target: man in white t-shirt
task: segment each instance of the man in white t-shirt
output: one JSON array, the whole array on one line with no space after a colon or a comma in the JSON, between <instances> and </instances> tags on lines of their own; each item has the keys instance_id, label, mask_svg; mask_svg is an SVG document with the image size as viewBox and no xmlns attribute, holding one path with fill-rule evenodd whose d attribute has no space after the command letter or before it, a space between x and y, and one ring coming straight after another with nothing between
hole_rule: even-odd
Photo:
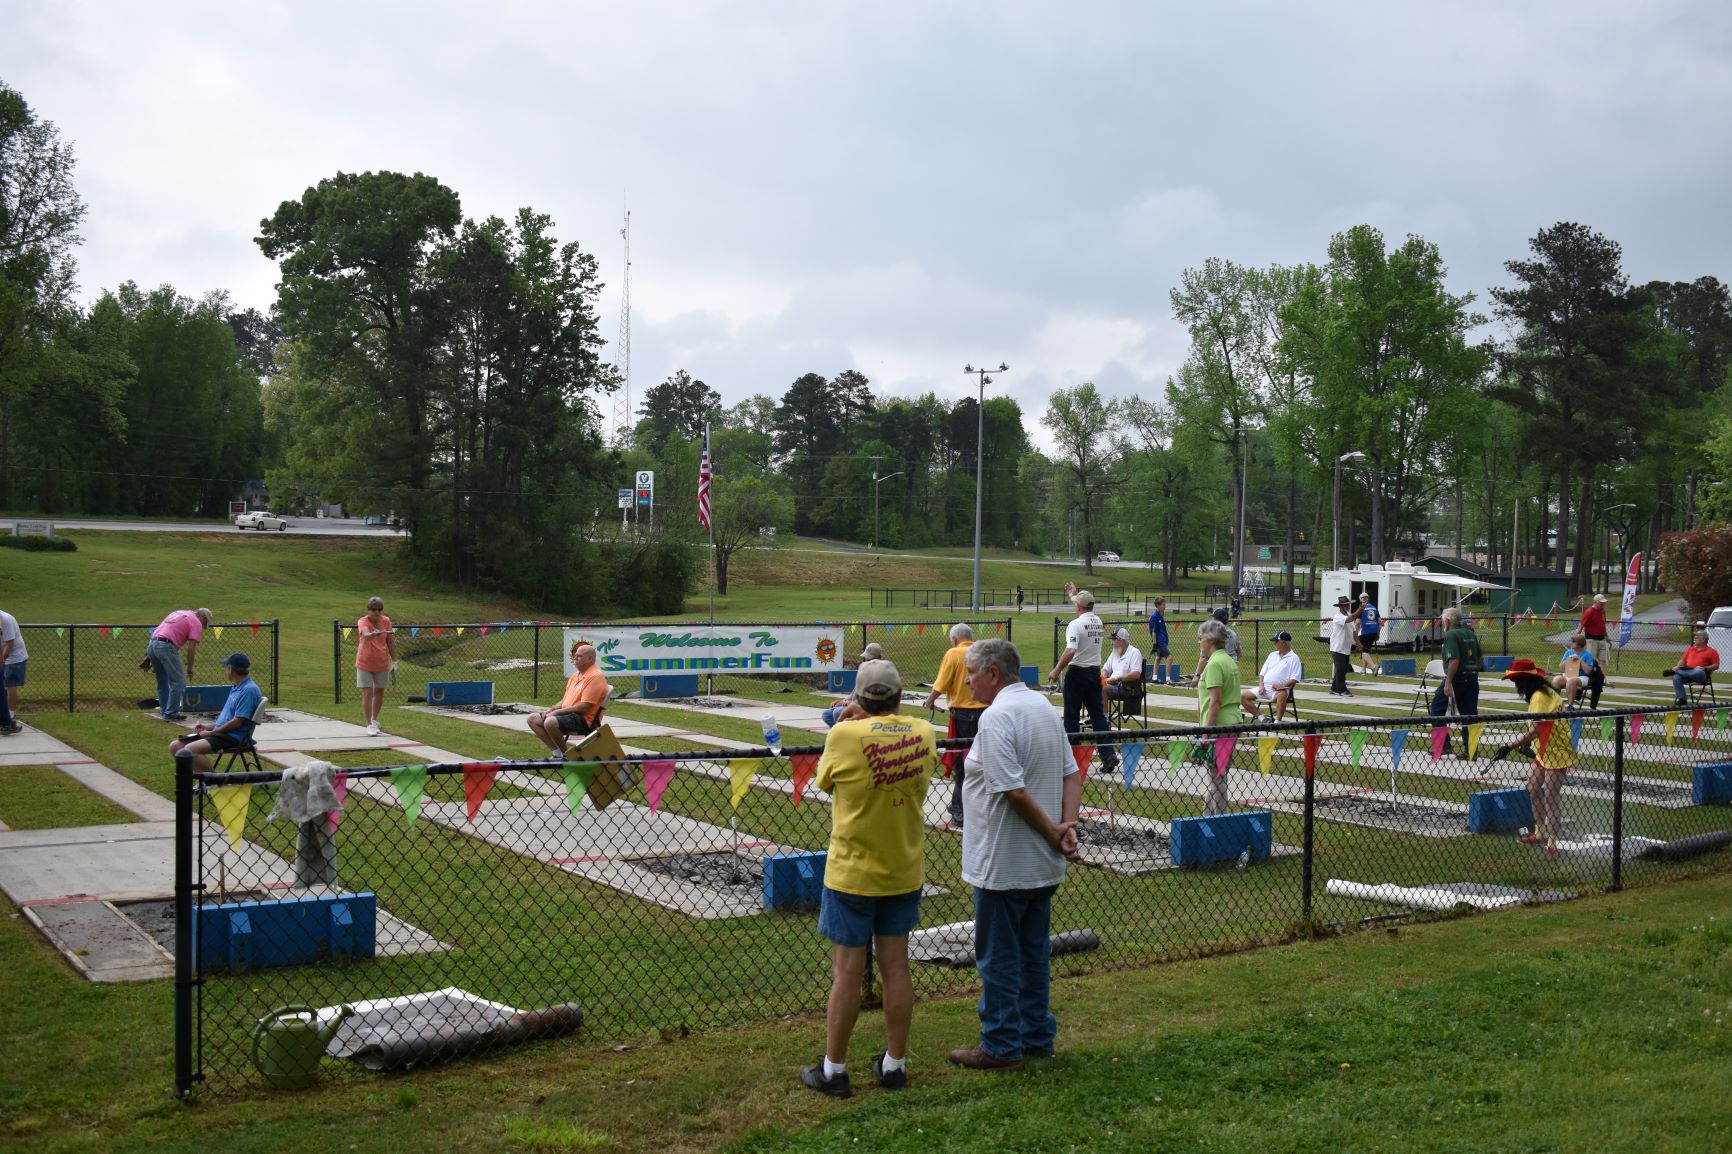
<instances>
[{"instance_id":1,"label":"man in white t-shirt","mask_svg":"<svg viewBox=\"0 0 1732 1154\"><path fill-rule=\"evenodd\" d=\"M995 638L975 642L966 654L965 667L972 697L986 705L966 760L961 877L974 888L977 969L983 987L978 1006L981 1027L978 1047L950 1051L950 1062L975 1069L1019 1068L1025 1058L1052 1055L1057 1025L1049 1004L1051 900L1065 876L1067 860L1079 860L1076 827L1080 808L1081 780L1068 737L1044 696L1028 689L1020 680L1021 657L1010 642Z\"/></svg>"},{"instance_id":2,"label":"man in white t-shirt","mask_svg":"<svg viewBox=\"0 0 1732 1154\"><path fill-rule=\"evenodd\" d=\"M1144 665L1142 654L1131 644L1128 629L1118 628L1113 632L1111 640L1111 652L1105 658L1103 675L1108 697L1114 700L1133 699L1140 695Z\"/></svg>"},{"instance_id":3,"label":"man in white t-shirt","mask_svg":"<svg viewBox=\"0 0 1732 1154\"><path fill-rule=\"evenodd\" d=\"M1093 611L1095 600L1090 591L1080 590L1071 596L1077 614L1066 630L1066 647L1049 675L1050 679L1061 684L1064 727L1067 733L1078 734L1082 711L1086 708L1092 730L1100 735L1110 732L1105 710L1100 678L1105 625ZM1111 773L1118 764L1117 752L1110 744L1103 742L1097 745L1102 768Z\"/></svg>"},{"instance_id":4,"label":"man in white t-shirt","mask_svg":"<svg viewBox=\"0 0 1732 1154\"><path fill-rule=\"evenodd\" d=\"M11 736L21 732L22 728L15 720L14 713L18 707L19 689L25 682L28 655L18 621L9 613L0 609L0 684L4 684L4 690L0 692L0 735Z\"/></svg>"},{"instance_id":5,"label":"man in white t-shirt","mask_svg":"<svg viewBox=\"0 0 1732 1154\"><path fill-rule=\"evenodd\" d=\"M1352 697L1352 693L1347 687L1347 677L1355 638L1357 617L1351 609L1352 603L1348 597L1342 596L1337 599L1335 614L1327 621L1329 632L1332 663L1331 695Z\"/></svg>"},{"instance_id":6,"label":"man in white t-shirt","mask_svg":"<svg viewBox=\"0 0 1732 1154\"><path fill-rule=\"evenodd\" d=\"M1300 680L1302 673L1301 658L1291 648L1292 636L1283 629L1274 635L1274 648L1265 660L1255 686L1245 688L1241 694L1243 708L1247 716L1254 718L1261 704L1274 702L1276 721L1283 720L1286 706L1291 689Z\"/></svg>"}]
</instances>

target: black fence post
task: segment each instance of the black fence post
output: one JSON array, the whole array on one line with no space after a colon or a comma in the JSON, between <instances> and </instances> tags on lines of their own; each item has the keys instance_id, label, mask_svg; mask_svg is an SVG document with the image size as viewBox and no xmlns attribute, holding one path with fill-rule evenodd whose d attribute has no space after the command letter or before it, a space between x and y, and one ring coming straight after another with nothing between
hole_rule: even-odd
<instances>
[{"instance_id":1,"label":"black fence post","mask_svg":"<svg viewBox=\"0 0 1732 1154\"><path fill-rule=\"evenodd\" d=\"M272 641L271 645L272 667L272 699L280 704L281 700L280 687L280 629L281 619L272 619Z\"/></svg>"},{"instance_id":2,"label":"black fence post","mask_svg":"<svg viewBox=\"0 0 1732 1154\"><path fill-rule=\"evenodd\" d=\"M1062 652L1062 634L1064 623L1062 618L1055 617L1053 621L1052 634L1052 655L1051 664L1056 665Z\"/></svg>"},{"instance_id":3,"label":"black fence post","mask_svg":"<svg viewBox=\"0 0 1732 1154\"><path fill-rule=\"evenodd\" d=\"M1304 767L1303 817L1302 834L1302 920L1310 922L1313 907L1314 841L1314 776L1312 758L1307 748ZM1308 747L1313 744L1316 734L1315 727L1306 726L1302 741Z\"/></svg>"},{"instance_id":4,"label":"black fence post","mask_svg":"<svg viewBox=\"0 0 1732 1154\"><path fill-rule=\"evenodd\" d=\"M1501 618L1502 626L1502 655L1507 656L1509 653L1509 617L1506 615Z\"/></svg>"},{"instance_id":5,"label":"black fence post","mask_svg":"<svg viewBox=\"0 0 1732 1154\"><path fill-rule=\"evenodd\" d=\"M1611 881L1609 889L1614 892L1621 890L1621 867L1623 852L1623 803L1624 785L1623 780L1624 758L1625 716L1618 716L1616 723L1614 741L1614 767L1612 827L1613 847L1611 862Z\"/></svg>"},{"instance_id":6,"label":"black fence post","mask_svg":"<svg viewBox=\"0 0 1732 1154\"><path fill-rule=\"evenodd\" d=\"M541 627L540 622L532 623L533 636L532 653L532 699L539 699L539 652Z\"/></svg>"},{"instance_id":7,"label":"black fence post","mask_svg":"<svg viewBox=\"0 0 1732 1154\"><path fill-rule=\"evenodd\" d=\"M1256 656L1262 652L1260 637L1261 623L1260 617L1252 619L1254 639L1253 654L1253 665L1257 665Z\"/></svg>"},{"instance_id":8,"label":"black fence post","mask_svg":"<svg viewBox=\"0 0 1732 1154\"><path fill-rule=\"evenodd\" d=\"M68 649L68 712L75 712L76 663L75 646L77 626L69 623L67 627Z\"/></svg>"},{"instance_id":9,"label":"black fence post","mask_svg":"<svg viewBox=\"0 0 1732 1154\"><path fill-rule=\"evenodd\" d=\"M1004 634L1006 641L1014 644L1014 617L1007 617L1004 622Z\"/></svg>"},{"instance_id":10,"label":"black fence post","mask_svg":"<svg viewBox=\"0 0 1732 1154\"><path fill-rule=\"evenodd\" d=\"M340 659L341 625L340 620L333 619L333 702L340 705L342 700Z\"/></svg>"},{"instance_id":11,"label":"black fence post","mask_svg":"<svg viewBox=\"0 0 1732 1154\"><path fill-rule=\"evenodd\" d=\"M194 844L193 837L194 786L191 754L176 755L175 775L174 894L175 916L174 1055L176 1098L190 1097L194 1078L194 994L196 983L194 964L193 917Z\"/></svg>"}]
</instances>

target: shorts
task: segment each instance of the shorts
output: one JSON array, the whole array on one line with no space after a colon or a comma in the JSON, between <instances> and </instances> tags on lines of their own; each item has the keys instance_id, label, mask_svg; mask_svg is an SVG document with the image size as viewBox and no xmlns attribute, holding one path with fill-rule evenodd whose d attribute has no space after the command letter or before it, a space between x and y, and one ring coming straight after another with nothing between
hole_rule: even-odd
<instances>
[{"instance_id":1,"label":"shorts","mask_svg":"<svg viewBox=\"0 0 1732 1154\"><path fill-rule=\"evenodd\" d=\"M201 739L207 743L211 752L216 753L238 750L249 747L251 742L238 736L233 732L207 734Z\"/></svg>"},{"instance_id":2,"label":"shorts","mask_svg":"<svg viewBox=\"0 0 1732 1154\"><path fill-rule=\"evenodd\" d=\"M1380 636L1380 631L1359 633L1358 642L1361 648L1368 650L1374 647L1377 643Z\"/></svg>"},{"instance_id":3,"label":"shorts","mask_svg":"<svg viewBox=\"0 0 1732 1154\"><path fill-rule=\"evenodd\" d=\"M24 686L26 682L26 669L28 659L6 664L3 668L3 675L0 675L0 684L10 687Z\"/></svg>"},{"instance_id":4,"label":"shorts","mask_svg":"<svg viewBox=\"0 0 1732 1154\"><path fill-rule=\"evenodd\" d=\"M390 687L390 670L372 671L356 669L356 683L358 688L365 689L385 689Z\"/></svg>"},{"instance_id":5,"label":"shorts","mask_svg":"<svg viewBox=\"0 0 1732 1154\"><path fill-rule=\"evenodd\" d=\"M595 728L579 713L571 712L557 714L553 717L561 734L572 735L570 734L587 735Z\"/></svg>"},{"instance_id":6,"label":"shorts","mask_svg":"<svg viewBox=\"0 0 1732 1154\"><path fill-rule=\"evenodd\" d=\"M865 948L873 936L890 937L906 936L919 922L920 890L899 895L871 897L843 893L826 887L822 891L818 932L837 945L849 948Z\"/></svg>"},{"instance_id":7,"label":"shorts","mask_svg":"<svg viewBox=\"0 0 1732 1154\"><path fill-rule=\"evenodd\" d=\"M1160 659L1166 659L1170 657L1170 652L1167 646L1157 644L1154 648L1154 656Z\"/></svg>"},{"instance_id":8,"label":"shorts","mask_svg":"<svg viewBox=\"0 0 1732 1154\"><path fill-rule=\"evenodd\" d=\"M1259 690L1254 687L1250 687L1246 690L1256 701L1263 702L1274 702L1277 691L1270 689Z\"/></svg>"}]
</instances>

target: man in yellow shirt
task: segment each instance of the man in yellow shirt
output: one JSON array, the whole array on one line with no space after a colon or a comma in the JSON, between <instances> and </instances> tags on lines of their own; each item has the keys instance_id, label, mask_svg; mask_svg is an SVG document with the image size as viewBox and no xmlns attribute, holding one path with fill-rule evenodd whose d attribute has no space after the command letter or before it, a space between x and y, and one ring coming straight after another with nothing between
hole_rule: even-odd
<instances>
[{"instance_id":1,"label":"man in yellow shirt","mask_svg":"<svg viewBox=\"0 0 1732 1154\"><path fill-rule=\"evenodd\" d=\"M907 952L907 935L917 923L924 872L924 799L937 758L935 729L926 720L898 717L903 684L894 665L887 661L866 661L857 670L855 696L866 716L842 721L829 731L814 783L831 794L832 835L829 844L818 930L832 942L832 983L826 1017L826 1050L820 1062L801 1071L801 1084L835 1098L852 1096L846 1063L848 1043L858 1014L868 945L873 947L882 981L887 1048L874 1059L874 1074L883 1089L905 1089L907 1046L914 997Z\"/></svg>"},{"instance_id":2,"label":"man in yellow shirt","mask_svg":"<svg viewBox=\"0 0 1732 1154\"><path fill-rule=\"evenodd\" d=\"M963 622L952 626L949 632L951 647L943 657L938 675L923 706L929 710L933 709L937 696L942 693L946 696L949 721L947 737L972 739L977 735L980 716L985 707L972 696L967 685L965 661L966 654L974 639L972 628ZM943 755L953 780L952 796L949 804L950 824L956 831L963 828L962 796L964 773L963 758L959 750Z\"/></svg>"},{"instance_id":3,"label":"man in yellow shirt","mask_svg":"<svg viewBox=\"0 0 1732 1154\"><path fill-rule=\"evenodd\" d=\"M611 689L596 665L597 655L593 646L580 642L573 647L572 656L576 671L569 680L560 705L528 716L527 723L532 732L554 753L565 757L567 735L583 736L593 732L600 722Z\"/></svg>"}]
</instances>

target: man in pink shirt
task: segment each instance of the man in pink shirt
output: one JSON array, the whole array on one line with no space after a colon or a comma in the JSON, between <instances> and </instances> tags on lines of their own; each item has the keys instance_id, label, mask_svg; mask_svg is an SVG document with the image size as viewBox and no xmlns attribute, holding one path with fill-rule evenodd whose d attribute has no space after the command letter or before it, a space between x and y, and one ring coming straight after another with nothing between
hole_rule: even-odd
<instances>
[{"instance_id":1,"label":"man in pink shirt","mask_svg":"<svg viewBox=\"0 0 1732 1154\"><path fill-rule=\"evenodd\" d=\"M153 633L147 651L147 661L156 678L158 706L161 717L171 720L184 720L182 709L187 684L194 671L196 652L204 630L211 623L211 612L207 607L194 610L177 610L166 616ZM184 668L181 651L184 647Z\"/></svg>"}]
</instances>

